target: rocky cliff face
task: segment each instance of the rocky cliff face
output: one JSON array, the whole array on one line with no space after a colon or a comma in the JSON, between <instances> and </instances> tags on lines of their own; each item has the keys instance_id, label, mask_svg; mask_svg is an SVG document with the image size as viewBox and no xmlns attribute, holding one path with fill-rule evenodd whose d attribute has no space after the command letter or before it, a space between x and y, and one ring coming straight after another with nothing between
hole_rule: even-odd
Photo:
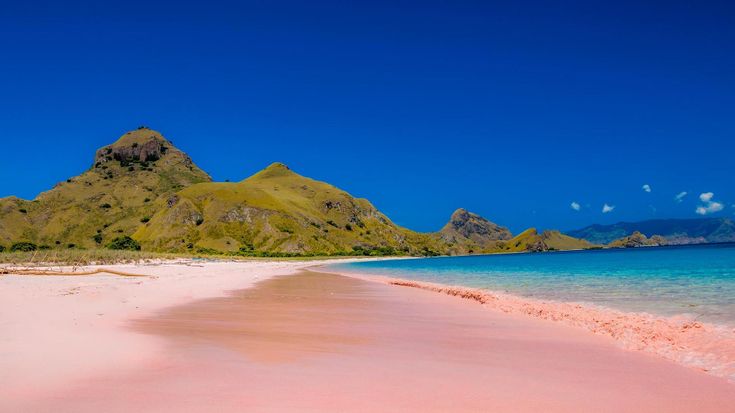
<instances>
[{"instance_id":1,"label":"rocky cliff face","mask_svg":"<svg viewBox=\"0 0 735 413\"><path fill-rule=\"evenodd\" d=\"M511 239L512 235L508 229L498 225L476 214L470 212L464 209L460 208L453 213L449 222L439 231L439 235L445 242L454 243L466 241L471 241L483 246L494 241Z\"/></svg>"}]
</instances>

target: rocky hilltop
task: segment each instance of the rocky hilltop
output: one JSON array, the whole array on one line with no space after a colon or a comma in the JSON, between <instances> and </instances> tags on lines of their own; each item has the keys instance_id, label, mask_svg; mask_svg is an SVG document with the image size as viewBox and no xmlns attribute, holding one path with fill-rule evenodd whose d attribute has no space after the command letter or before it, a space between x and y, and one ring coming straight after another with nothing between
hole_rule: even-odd
<instances>
[{"instance_id":1,"label":"rocky hilltop","mask_svg":"<svg viewBox=\"0 0 735 413\"><path fill-rule=\"evenodd\" d=\"M440 239L450 244L460 244L477 251L481 251L495 248L498 241L512 238L511 232L506 228L498 225L476 214L470 212L462 208L455 211L452 215L449 222L439 231L438 235Z\"/></svg>"},{"instance_id":2,"label":"rocky hilltop","mask_svg":"<svg viewBox=\"0 0 735 413\"><path fill-rule=\"evenodd\" d=\"M0 243L9 243L19 240L33 242L40 246L69 248L74 247L93 248L106 245L111 239L123 235L132 235L140 225L154 214L159 198L164 198L192 184L211 181L210 176L196 166L188 155L178 149L159 133L144 127L122 135L115 143L96 150L92 167L80 175L59 183L52 189L39 195L36 199L29 201L12 197L0 199Z\"/></svg>"}]
</instances>

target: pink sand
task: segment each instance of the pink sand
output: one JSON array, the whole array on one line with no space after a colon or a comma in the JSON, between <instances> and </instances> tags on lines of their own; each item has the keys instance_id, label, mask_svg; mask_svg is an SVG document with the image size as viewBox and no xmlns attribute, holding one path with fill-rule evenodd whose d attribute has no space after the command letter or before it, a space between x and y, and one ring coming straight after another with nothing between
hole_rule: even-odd
<instances>
[{"instance_id":1,"label":"pink sand","mask_svg":"<svg viewBox=\"0 0 735 413\"><path fill-rule=\"evenodd\" d=\"M102 370L71 380L52 390L36 391L31 398L17 399L11 407L23 411L86 412L274 411L404 411L623 412L731 412L735 403L735 386L722 379L672 363L645 352L622 350L611 337L591 334L583 329L483 307L475 302L416 288L403 288L331 274L305 272L290 276L270 278L249 289L235 291L223 297L203 299L163 310L127 323L132 330L120 330L122 335L142 335L162 345L141 363L133 362L125 368Z\"/></svg>"},{"instance_id":2,"label":"pink sand","mask_svg":"<svg viewBox=\"0 0 735 413\"><path fill-rule=\"evenodd\" d=\"M347 274L366 280L376 281L398 286L417 288L472 300L480 303L488 308L506 313L520 314L582 328L593 333L610 337L625 349L649 352L682 365L724 378L735 383L735 330L727 327L700 322L678 317L665 318L647 314L629 313L587 304L583 304L534 299L479 289L369 275Z\"/></svg>"}]
</instances>

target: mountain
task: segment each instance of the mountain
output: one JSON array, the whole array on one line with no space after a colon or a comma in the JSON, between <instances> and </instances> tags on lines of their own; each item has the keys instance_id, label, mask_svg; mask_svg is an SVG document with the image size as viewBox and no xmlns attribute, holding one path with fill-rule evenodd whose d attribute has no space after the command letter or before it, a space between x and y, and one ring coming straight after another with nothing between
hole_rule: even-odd
<instances>
[{"instance_id":1,"label":"mountain","mask_svg":"<svg viewBox=\"0 0 735 413\"><path fill-rule=\"evenodd\" d=\"M497 241L512 239L512 233L506 228L498 225L478 215L461 208L453 213L449 222L435 235L448 244L463 249L464 253L471 252L480 252L484 251L495 250L497 245Z\"/></svg>"},{"instance_id":2,"label":"mountain","mask_svg":"<svg viewBox=\"0 0 735 413\"><path fill-rule=\"evenodd\" d=\"M511 239L507 241L502 241L497 244L497 252L534 252L587 249L599 247L585 240L577 239L561 233L555 230L547 230L539 234L535 228L529 228Z\"/></svg>"},{"instance_id":3,"label":"mountain","mask_svg":"<svg viewBox=\"0 0 735 413\"><path fill-rule=\"evenodd\" d=\"M39 195L32 201L12 197L0 199L0 243L10 243L16 241L30 241L39 245L94 248L122 235L132 235L141 224L154 214L161 202L177 191L195 183L211 181L209 176L195 165L190 158L159 133L144 127L122 135L116 142L96 150L92 167L80 175L59 183L52 189Z\"/></svg>"},{"instance_id":4,"label":"mountain","mask_svg":"<svg viewBox=\"0 0 735 413\"><path fill-rule=\"evenodd\" d=\"M636 222L622 222L610 225L593 225L577 230L566 232L571 236L584 239L597 244L607 244L615 240L632 235L636 230L647 237L658 235L663 237L668 244L683 244L721 242L735 242L735 224L730 218L703 218L701 219L661 219Z\"/></svg>"}]
</instances>

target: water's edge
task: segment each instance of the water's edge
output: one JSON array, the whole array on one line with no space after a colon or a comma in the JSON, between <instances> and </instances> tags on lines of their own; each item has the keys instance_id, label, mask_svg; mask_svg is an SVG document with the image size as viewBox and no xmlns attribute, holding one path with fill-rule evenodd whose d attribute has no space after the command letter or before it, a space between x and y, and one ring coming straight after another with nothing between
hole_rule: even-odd
<instances>
[{"instance_id":1,"label":"water's edge","mask_svg":"<svg viewBox=\"0 0 735 413\"><path fill-rule=\"evenodd\" d=\"M651 353L673 362L721 377L735 384L735 329L719 325L697 321L686 317L662 317L644 313L631 313L589 304L534 299L477 288L449 285L331 269L327 266L319 266L320 271L396 286L417 288L467 299L473 300L489 308L511 314L520 314L584 329L596 334L611 337L625 349Z\"/></svg>"}]
</instances>

